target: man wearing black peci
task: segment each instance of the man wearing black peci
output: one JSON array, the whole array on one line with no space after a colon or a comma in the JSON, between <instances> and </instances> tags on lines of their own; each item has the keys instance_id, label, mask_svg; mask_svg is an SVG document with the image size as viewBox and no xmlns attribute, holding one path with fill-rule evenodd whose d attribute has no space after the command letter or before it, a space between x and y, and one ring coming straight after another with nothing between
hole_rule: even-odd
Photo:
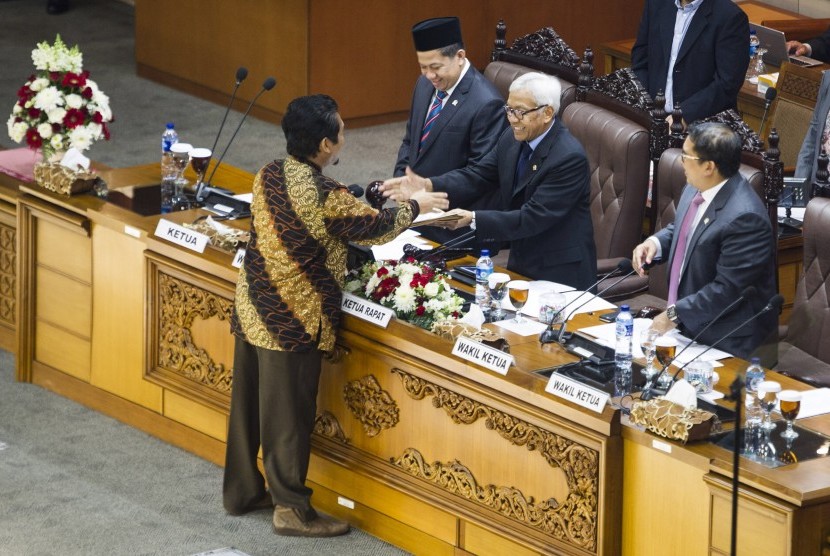
<instances>
[{"instance_id":1,"label":"man wearing black peci","mask_svg":"<svg viewBox=\"0 0 830 556\"><path fill-rule=\"evenodd\" d=\"M428 178L459 168L476 164L493 149L506 124L501 110L503 100L495 88L466 58L459 19L455 17L443 17L421 21L413 26L412 34L421 75L416 82L409 119L393 173L395 177L404 176L408 170ZM449 190L450 207L473 207L488 191L477 191L463 194ZM426 228L423 233L432 240L445 243L455 235L445 230Z\"/></svg>"}]
</instances>

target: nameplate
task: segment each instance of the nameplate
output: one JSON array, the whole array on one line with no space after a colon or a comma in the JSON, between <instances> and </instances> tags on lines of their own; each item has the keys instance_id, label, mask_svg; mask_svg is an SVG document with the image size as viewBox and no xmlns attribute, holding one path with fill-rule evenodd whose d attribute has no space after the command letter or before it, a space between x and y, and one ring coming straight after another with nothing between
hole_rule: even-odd
<instances>
[{"instance_id":1,"label":"nameplate","mask_svg":"<svg viewBox=\"0 0 830 556\"><path fill-rule=\"evenodd\" d=\"M341 308L344 312L366 321L377 325L385 329L394 313L391 309L390 309L358 297L352 294L344 292L342 297Z\"/></svg>"},{"instance_id":2,"label":"nameplate","mask_svg":"<svg viewBox=\"0 0 830 556\"><path fill-rule=\"evenodd\" d=\"M186 248L203 254L205 248L209 241L208 236L186 228L173 222L163 219L158 222L154 235Z\"/></svg>"},{"instance_id":3,"label":"nameplate","mask_svg":"<svg viewBox=\"0 0 830 556\"><path fill-rule=\"evenodd\" d=\"M468 361L472 362L501 374L506 375L513 361L513 357L505 352L485 345L464 336L460 336L455 343L452 354Z\"/></svg>"},{"instance_id":4,"label":"nameplate","mask_svg":"<svg viewBox=\"0 0 830 556\"><path fill-rule=\"evenodd\" d=\"M241 268L244 258L246 251L245 249L238 249L236 253L232 262L232 266L236 268Z\"/></svg>"},{"instance_id":5,"label":"nameplate","mask_svg":"<svg viewBox=\"0 0 830 556\"><path fill-rule=\"evenodd\" d=\"M602 412L609 398L609 394L553 372L544 391L568 400L581 406L592 410L598 413Z\"/></svg>"}]
</instances>

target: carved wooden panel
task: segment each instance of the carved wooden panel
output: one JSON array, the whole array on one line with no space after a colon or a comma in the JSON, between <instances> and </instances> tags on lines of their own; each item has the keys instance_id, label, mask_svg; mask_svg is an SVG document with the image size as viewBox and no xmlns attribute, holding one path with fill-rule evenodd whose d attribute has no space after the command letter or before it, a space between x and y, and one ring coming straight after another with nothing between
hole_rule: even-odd
<instances>
[{"instance_id":1,"label":"carved wooden panel","mask_svg":"<svg viewBox=\"0 0 830 556\"><path fill-rule=\"evenodd\" d=\"M561 469L567 480L568 494L565 500L550 499L538 501L514 488L502 485L479 485L471 471L458 461L426 463L418 451L410 448L399 457L390 459L394 465L413 475L429 481L454 494L486 506L502 515L537 529L563 542L591 551L597 550L599 471L599 453L595 450L445 388L431 383L398 368L391 370L400 378L408 395L414 399L421 400L431 396L433 406L444 410L455 423L468 425L484 418L487 429L493 430L510 443L538 452L551 467Z\"/></svg>"},{"instance_id":2,"label":"carved wooden panel","mask_svg":"<svg viewBox=\"0 0 830 556\"><path fill-rule=\"evenodd\" d=\"M12 327L16 325L16 228L0 223L0 321Z\"/></svg>"},{"instance_id":3,"label":"carved wooden panel","mask_svg":"<svg viewBox=\"0 0 830 556\"><path fill-rule=\"evenodd\" d=\"M349 382L344 389L344 399L349 409L356 419L360 421L367 436L372 437L377 436L382 430L393 428L399 422L399 410L396 403L389 393L383 390L375 377L369 375L357 380Z\"/></svg>"},{"instance_id":4,"label":"carved wooden panel","mask_svg":"<svg viewBox=\"0 0 830 556\"><path fill-rule=\"evenodd\" d=\"M147 254L151 260L148 271L150 287L148 293L148 337L148 362L147 379L187 396L196 398L226 412L229 408L233 369L223 361L232 361L232 353L218 353L216 344L231 345L229 321L233 305L231 284L219 284L193 269L171 262L169 266L160 260L154 262L155 255ZM200 344L197 330L209 330L209 335ZM210 342L211 337L223 340Z\"/></svg>"},{"instance_id":5,"label":"carved wooden panel","mask_svg":"<svg viewBox=\"0 0 830 556\"><path fill-rule=\"evenodd\" d=\"M339 422L334 414L329 411L323 410L316 417L313 431L318 434L345 444L349 444L349 440L345 435Z\"/></svg>"}]
</instances>

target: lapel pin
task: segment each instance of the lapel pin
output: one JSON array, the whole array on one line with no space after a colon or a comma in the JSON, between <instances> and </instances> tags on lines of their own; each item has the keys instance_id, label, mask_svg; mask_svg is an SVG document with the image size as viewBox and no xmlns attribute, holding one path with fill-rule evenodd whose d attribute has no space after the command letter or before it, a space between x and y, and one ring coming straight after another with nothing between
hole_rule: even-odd
<instances>
[{"instance_id":1,"label":"lapel pin","mask_svg":"<svg viewBox=\"0 0 830 556\"><path fill-rule=\"evenodd\" d=\"M704 219L704 225L708 225L709 221L709 218L707 217L705 218Z\"/></svg>"},{"instance_id":2,"label":"lapel pin","mask_svg":"<svg viewBox=\"0 0 830 556\"><path fill-rule=\"evenodd\" d=\"M457 98L456 100L453 100L452 103L453 106L457 106L458 102Z\"/></svg>"},{"instance_id":3,"label":"lapel pin","mask_svg":"<svg viewBox=\"0 0 830 556\"><path fill-rule=\"evenodd\" d=\"M535 164L532 166L532 170L535 171L537 170L537 165Z\"/></svg>"}]
</instances>

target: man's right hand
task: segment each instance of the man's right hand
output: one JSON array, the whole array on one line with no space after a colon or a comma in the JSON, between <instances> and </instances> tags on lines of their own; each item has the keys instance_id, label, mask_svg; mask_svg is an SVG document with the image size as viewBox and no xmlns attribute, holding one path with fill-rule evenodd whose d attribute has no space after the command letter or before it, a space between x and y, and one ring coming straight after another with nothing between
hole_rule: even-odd
<instances>
[{"instance_id":1,"label":"man's right hand","mask_svg":"<svg viewBox=\"0 0 830 556\"><path fill-rule=\"evenodd\" d=\"M787 41L786 44L787 50L789 54L799 56L808 56L811 54L810 50L808 46L798 41Z\"/></svg>"},{"instance_id":2,"label":"man's right hand","mask_svg":"<svg viewBox=\"0 0 830 556\"><path fill-rule=\"evenodd\" d=\"M410 199L416 191L424 190L428 192L432 192L432 185L431 180L418 175L407 166L405 176L385 180L381 186L380 189L384 196L398 202Z\"/></svg>"},{"instance_id":3,"label":"man's right hand","mask_svg":"<svg viewBox=\"0 0 830 556\"><path fill-rule=\"evenodd\" d=\"M657 248L653 241L647 240L636 246L633 252L632 259L632 264L634 268L640 276L645 276L645 271L642 266L647 263L651 264L657 252Z\"/></svg>"},{"instance_id":4,"label":"man's right hand","mask_svg":"<svg viewBox=\"0 0 830 556\"><path fill-rule=\"evenodd\" d=\"M449 204L448 197L446 192L429 192L423 189L420 189L412 194L409 199L418 202L420 209L420 213L423 214L430 212L436 209L445 210L449 208Z\"/></svg>"}]
</instances>

